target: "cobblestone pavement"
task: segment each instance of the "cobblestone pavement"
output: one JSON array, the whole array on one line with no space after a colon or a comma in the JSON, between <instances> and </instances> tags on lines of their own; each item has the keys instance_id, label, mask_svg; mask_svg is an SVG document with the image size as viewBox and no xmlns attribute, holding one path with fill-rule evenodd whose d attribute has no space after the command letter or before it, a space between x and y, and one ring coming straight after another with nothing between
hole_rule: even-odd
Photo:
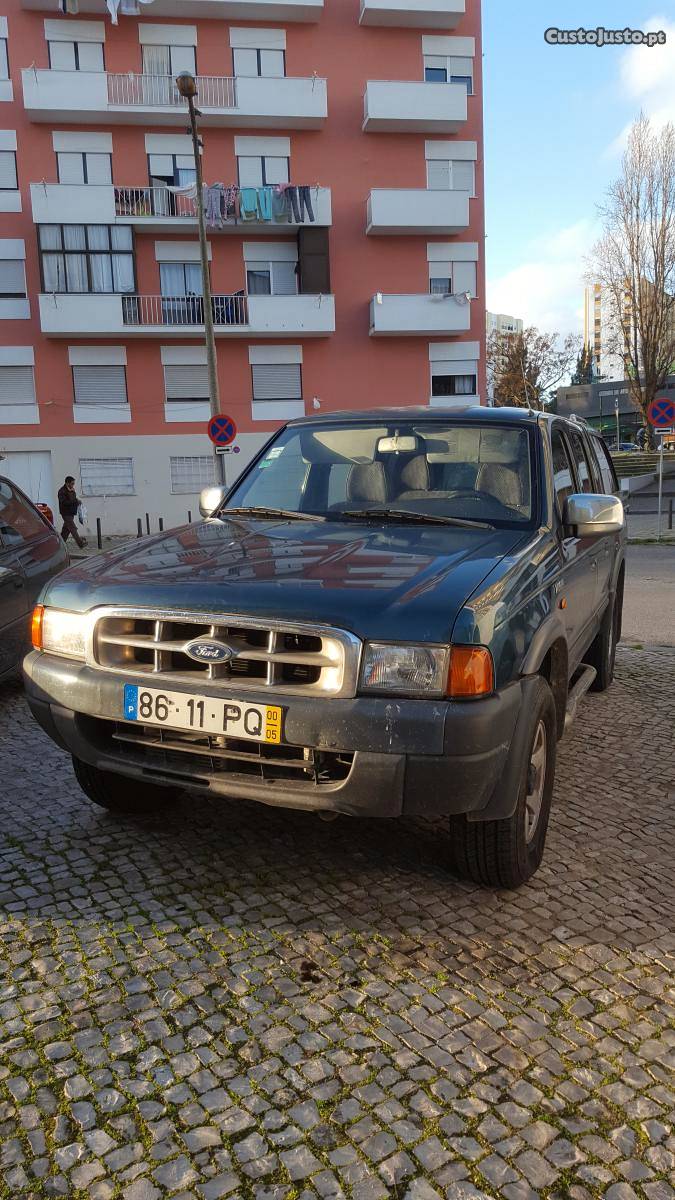
<instances>
[{"instance_id":1,"label":"cobblestone pavement","mask_svg":"<svg viewBox=\"0 0 675 1200\"><path fill-rule=\"evenodd\" d=\"M0 1196L99 1200L331 1198L425 1200L490 1196L668 1200L675 1195L675 1040L673 994L675 832L672 703L675 651L621 649L618 680L609 694L586 699L572 737L561 746L555 810L545 863L535 882L518 893L491 893L455 881L444 872L445 833L443 825L318 820L254 806L189 800L169 817L117 822L84 800L63 757L31 722L16 686L0 690L0 1039Z\"/></svg>"}]
</instances>

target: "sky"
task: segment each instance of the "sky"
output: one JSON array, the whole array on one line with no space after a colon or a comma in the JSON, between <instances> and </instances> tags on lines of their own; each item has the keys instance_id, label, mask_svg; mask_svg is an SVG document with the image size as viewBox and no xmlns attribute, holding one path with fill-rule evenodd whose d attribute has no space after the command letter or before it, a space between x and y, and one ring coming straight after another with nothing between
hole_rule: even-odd
<instances>
[{"instance_id":1,"label":"sky","mask_svg":"<svg viewBox=\"0 0 675 1200\"><path fill-rule=\"evenodd\" d=\"M675 119L675 0L489 0L483 0L485 99L487 305L490 310L511 314L548 332L582 332L585 259L599 233L599 208L609 183L619 175L626 131L642 109L658 125ZM603 25L606 29L665 30L666 47L552 46L543 40L546 28L587 29Z\"/></svg>"}]
</instances>

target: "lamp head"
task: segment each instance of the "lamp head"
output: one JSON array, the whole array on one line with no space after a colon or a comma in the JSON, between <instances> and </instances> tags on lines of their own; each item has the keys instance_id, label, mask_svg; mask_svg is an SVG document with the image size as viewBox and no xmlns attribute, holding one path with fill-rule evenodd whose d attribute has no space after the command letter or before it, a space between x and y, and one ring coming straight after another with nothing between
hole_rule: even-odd
<instances>
[{"instance_id":1,"label":"lamp head","mask_svg":"<svg viewBox=\"0 0 675 1200\"><path fill-rule=\"evenodd\" d=\"M181 96L185 99L194 98L197 93L197 85L194 76L188 71L181 71L176 78L176 85Z\"/></svg>"}]
</instances>

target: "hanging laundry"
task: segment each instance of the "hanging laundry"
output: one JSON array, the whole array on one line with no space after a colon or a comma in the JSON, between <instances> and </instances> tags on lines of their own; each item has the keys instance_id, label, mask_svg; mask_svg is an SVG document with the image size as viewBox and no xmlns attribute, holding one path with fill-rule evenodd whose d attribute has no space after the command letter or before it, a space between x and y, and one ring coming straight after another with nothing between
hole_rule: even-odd
<instances>
[{"instance_id":1,"label":"hanging laundry","mask_svg":"<svg viewBox=\"0 0 675 1200\"><path fill-rule=\"evenodd\" d=\"M77 15L79 12L79 0L59 0L59 11L66 15Z\"/></svg>"},{"instance_id":2,"label":"hanging laundry","mask_svg":"<svg viewBox=\"0 0 675 1200\"><path fill-rule=\"evenodd\" d=\"M285 191L278 188L274 190L272 198L272 212L274 221L279 223L283 222L288 223L291 219L289 208Z\"/></svg>"},{"instance_id":3,"label":"hanging laundry","mask_svg":"<svg viewBox=\"0 0 675 1200\"><path fill-rule=\"evenodd\" d=\"M313 223L315 219L311 201L311 190L309 186L299 186L297 190L298 196L298 202L301 221L304 221L305 210L309 219Z\"/></svg>"},{"instance_id":4,"label":"hanging laundry","mask_svg":"<svg viewBox=\"0 0 675 1200\"><path fill-rule=\"evenodd\" d=\"M258 201L258 189L254 188L242 188L240 192L240 208L242 220L247 221L252 221L257 220L259 216Z\"/></svg>"},{"instance_id":5,"label":"hanging laundry","mask_svg":"<svg viewBox=\"0 0 675 1200\"><path fill-rule=\"evenodd\" d=\"M271 221L272 217L272 187L263 187L257 189L258 209L260 216L263 221Z\"/></svg>"}]
</instances>

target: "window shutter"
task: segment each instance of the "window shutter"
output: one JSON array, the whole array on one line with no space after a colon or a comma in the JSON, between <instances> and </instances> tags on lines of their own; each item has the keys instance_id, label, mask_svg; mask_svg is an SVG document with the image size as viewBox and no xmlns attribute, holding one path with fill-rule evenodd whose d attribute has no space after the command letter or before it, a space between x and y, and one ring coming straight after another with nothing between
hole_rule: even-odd
<instances>
[{"instance_id":1,"label":"window shutter","mask_svg":"<svg viewBox=\"0 0 675 1200\"><path fill-rule=\"evenodd\" d=\"M13 190L17 189L17 181L16 156L14 151L4 151L0 153L0 190Z\"/></svg>"},{"instance_id":2,"label":"window shutter","mask_svg":"<svg viewBox=\"0 0 675 1200\"><path fill-rule=\"evenodd\" d=\"M473 71L473 60L469 57L461 57L451 56L448 61L449 69L450 74L458 76L468 76L472 77Z\"/></svg>"},{"instance_id":3,"label":"window shutter","mask_svg":"<svg viewBox=\"0 0 675 1200\"><path fill-rule=\"evenodd\" d=\"M273 279L273 294L278 295L295 295L298 290L298 285L297 262L293 262L281 261L272 263Z\"/></svg>"},{"instance_id":4,"label":"window shutter","mask_svg":"<svg viewBox=\"0 0 675 1200\"><path fill-rule=\"evenodd\" d=\"M284 77L285 73L285 59L283 50L275 49L261 49L260 53L261 63L261 74L266 77Z\"/></svg>"},{"instance_id":5,"label":"window shutter","mask_svg":"<svg viewBox=\"0 0 675 1200\"><path fill-rule=\"evenodd\" d=\"M262 167L262 158L257 156L240 156L238 159L238 167L239 183L240 187L261 187L263 182Z\"/></svg>"},{"instance_id":6,"label":"window shutter","mask_svg":"<svg viewBox=\"0 0 675 1200\"><path fill-rule=\"evenodd\" d=\"M120 365L96 365L92 366L73 366L74 396L76 403L95 405L119 405L127 403L125 368Z\"/></svg>"},{"instance_id":7,"label":"window shutter","mask_svg":"<svg viewBox=\"0 0 675 1200\"><path fill-rule=\"evenodd\" d=\"M253 379L253 400L297 400L302 398L301 371L301 364L279 364L275 365L253 365L252 369Z\"/></svg>"},{"instance_id":8,"label":"window shutter","mask_svg":"<svg viewBox=\"0 0 675 1200\"><path fill-rule=\"evenodd\" d=\"M103 47L101 43L91 42L78 42L78 50L79 68L81 71L100 72L104 71L103 52Z\"/></svg>"},{"instance_id":9,"label":"window shutter","mask_svg":"<svg viewBox=\"0 0 675 1200\"><path fill-rule=\"evenodd\" d=\"M165 365L164 370L166 400L209 400L208 370L206 365Z\"/></svg>"},{"instance_id":10,"label":"window shutter","mask_svg":"<svg viewBox=\"0 0 675 1200\"><path fill-rule=\"evenodd\" d=\"M7 296L24 297L26 294L25 273L23 260L7 260L0 260L0 296Z\"/></svg>"},{"instance_id":11,"label":"window shutter","mask_svg":"<svg viewBox=\"0 0 675 1200\"><path fill-rule=\"evenodd\" d=\"M459 293L470 292L472 297L475 297L477 293L476 270L476 264L473 262L459 262L454 264L453 277L454 284L453 291L457 294Z\"/></svg>"},{"instance_id":12,"label":"window shutter","mask_svg":"<svg viewBox=\"0 0 675 1200\"><path fill-rule=\"evenodd\" d=\"M258 57L257 50L249 48L238 48L233 49L233 56L234 72L235 76L246 77L254 77L258 75Z\"/></svg>"},{"instance_id":13,"label":"window shutter","mask_svg":"<svg viewBox=\"0 0 675 1200\"><path fill-rule=\"evenodd\" d=\"M173 494L197 494L205 487L211 486L216 483L214 457L210 456L178 456L170 458L171 490Z\"/></svg>"},{"instance_id":14,"label":"window shutter","mask_svg":"<svg viewBox=\"0 0 675 1200\"><path fill-rule=\"evenodd\" d=\"M451 187L451 174L450 163L446 160L429 160L427 163L427 187L431 190L449 190Z\"/></svg>"},{"instance_id":15,"label":"window shutter","mask_svg":"<svg viewBox=\"0 0 675 1200\"><path fill-rule=\"evenodd\" d=\"M93 459L80 459L80 471L83 496L134 495L133 458L95 458Z\"/></svg>"},{"instance_id":16,"label":"window shutter","mask_svg":"<svg viewBox=\"0 0 675 1200\"><path fill-rule=\"evenodd\" d=\"M456 160L452 162L452 181L451 185L453 190L468 191L472 197L475 193L475 170L474 163L469 161L460 161Z\"/></svg>"},{"instance_id":17,"label":"window shutter","mask_svg":"<svg viewBox=\"0 0 675 1200\"><path fill-rule=\"evenodd\" d=\"M35 394L34 374L32 366L0 366L0 404L34 404L36 399Z\"/></svg>"}]
</instances>

